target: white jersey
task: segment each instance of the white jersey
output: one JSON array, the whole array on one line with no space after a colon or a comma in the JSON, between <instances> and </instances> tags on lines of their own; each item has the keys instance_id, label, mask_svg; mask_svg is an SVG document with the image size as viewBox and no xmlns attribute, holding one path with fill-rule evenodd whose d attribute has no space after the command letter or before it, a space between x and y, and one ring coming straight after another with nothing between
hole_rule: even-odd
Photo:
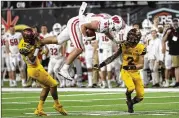
<instances>
[{"instance_id":1,"label":"white jersey","mask_svg":"<svg viewBox=\"0 0 179 118\"><path fill-rule=\"evenodd\" d=\"M10 35L7 33L3 34L5 35L1 35L1 51L2 57L6 57L6 52L7 54L6 49L6 43L7 37Z\"/></svg>"},{"instance_id":2,"label":"white jersey","mask_svg":"<svg viewBox=\"0 0 179 118\"><path fill-rule=\"evenodd\" d=\"M11 33L9 36L8 38L7 36L7 40L9 45L9 49L11 54L15 54L19 53L18 45L20 41L21 37L22 39L22 34L18 32L14 32L16 33L12 35Z\"/></svg>"},{"instance_id":3,"label":"white jersey","mask_svg":"<svg viewBox=\"0 0 179 118\"><path fill-rule=\"evenodd\" d=\"M113 43L104 33L97 33L96 37L96 41L97 39L98 41L99 48L106 49L111 49L112 51L112 47Z\"/></svg>"},{"instance_id":4,"label":"white jersey","mask_svg":"<svg viewBox=\"0 0 179 118\"><path fill-rule=\"evenodd\" d=\"M61 45L53 44L48 44L47 46L49 51L50 57L50 58L54 58L57 59L61 58L62 55L60 49L61 49Z\"/></svg>"}]
</instances>

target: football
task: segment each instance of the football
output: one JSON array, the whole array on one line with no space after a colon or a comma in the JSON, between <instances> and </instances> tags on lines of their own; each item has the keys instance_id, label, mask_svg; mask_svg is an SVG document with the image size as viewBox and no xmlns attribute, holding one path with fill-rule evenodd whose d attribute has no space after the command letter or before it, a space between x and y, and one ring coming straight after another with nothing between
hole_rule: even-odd
<instances>
[{"instance_id":1,"label":"football","mask_svg":"<svg viewBox=\"0 0 179 118\"><path fill-rule=\"evenodd\" d=\"M95 31L90 29L87 29L86 32L88 37L96 36Z\"/></svg>"}]
</instances>

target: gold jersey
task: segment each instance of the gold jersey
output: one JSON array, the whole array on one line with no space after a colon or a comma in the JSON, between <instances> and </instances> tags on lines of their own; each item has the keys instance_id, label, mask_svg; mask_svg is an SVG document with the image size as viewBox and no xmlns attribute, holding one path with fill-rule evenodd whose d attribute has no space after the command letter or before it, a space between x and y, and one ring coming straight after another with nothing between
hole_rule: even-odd
<instances>
[{"instance_id":1,"label":"gold jersey","mask_svg":"<svg viewBox=\"0 0 179 118\"><path fill-rule=\"evenodd\" d=\"M122 63L123 61L122 66L134 65L137 65L139 60L139 56L142 55L144 55L146 52L145 46L142 44L137 44L137 46L133 48L127 47L124 45L122 45L122 59L123 57L122 61Z\"/></svg>"},{"instance_id":2,"label":"gold jersey","mask_svg":"<svg viewBox=\"0 0 179 118\"><path fill-rule=\"evenodd\" d=\"M27 65L29 67L36 67L41 65L39 60L37 56L35 60L36 61L32 62L30 61L29 58L31 55L32 57L35 51L35 46L34 45L30 45L29 43L24 42L24 39L21 39L20 43L18 45L19 50L22 56L24 61Z\"/></svg>"}]
</instances>

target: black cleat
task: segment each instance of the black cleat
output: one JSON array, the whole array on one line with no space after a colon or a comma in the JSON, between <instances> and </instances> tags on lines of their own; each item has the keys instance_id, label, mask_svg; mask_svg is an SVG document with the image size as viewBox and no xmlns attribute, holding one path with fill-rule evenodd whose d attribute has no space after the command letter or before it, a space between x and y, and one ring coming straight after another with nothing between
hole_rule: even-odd
<instances>
[{"instance_id":1,"label":"black cleat","mask_svg":"<svg viewBox=\"0 0 179 118\"><path fill-rule=\"evenodd\" d=\"M130 113L134 113L133 106L133 105L132 101L126 101L126 103L128 107L128 112Z\"/></svg>"}]
</instances>

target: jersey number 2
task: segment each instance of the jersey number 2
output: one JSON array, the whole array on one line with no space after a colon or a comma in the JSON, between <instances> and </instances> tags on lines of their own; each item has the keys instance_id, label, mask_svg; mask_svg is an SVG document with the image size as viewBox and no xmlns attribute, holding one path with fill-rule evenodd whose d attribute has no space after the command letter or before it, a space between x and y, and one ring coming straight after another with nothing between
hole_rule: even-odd
<instances>
[{"instance_id":1,"label":"jersey number 2","mask_svg":"<svg viewBox=\"0 0 179 118\"><path fill-rule=\"evenodd\" d=\"M133 57L129 57L127 58L128 62L128 65L136 65L132 62L134 62L134 58Z\"/></svg>"}]
</instances>

